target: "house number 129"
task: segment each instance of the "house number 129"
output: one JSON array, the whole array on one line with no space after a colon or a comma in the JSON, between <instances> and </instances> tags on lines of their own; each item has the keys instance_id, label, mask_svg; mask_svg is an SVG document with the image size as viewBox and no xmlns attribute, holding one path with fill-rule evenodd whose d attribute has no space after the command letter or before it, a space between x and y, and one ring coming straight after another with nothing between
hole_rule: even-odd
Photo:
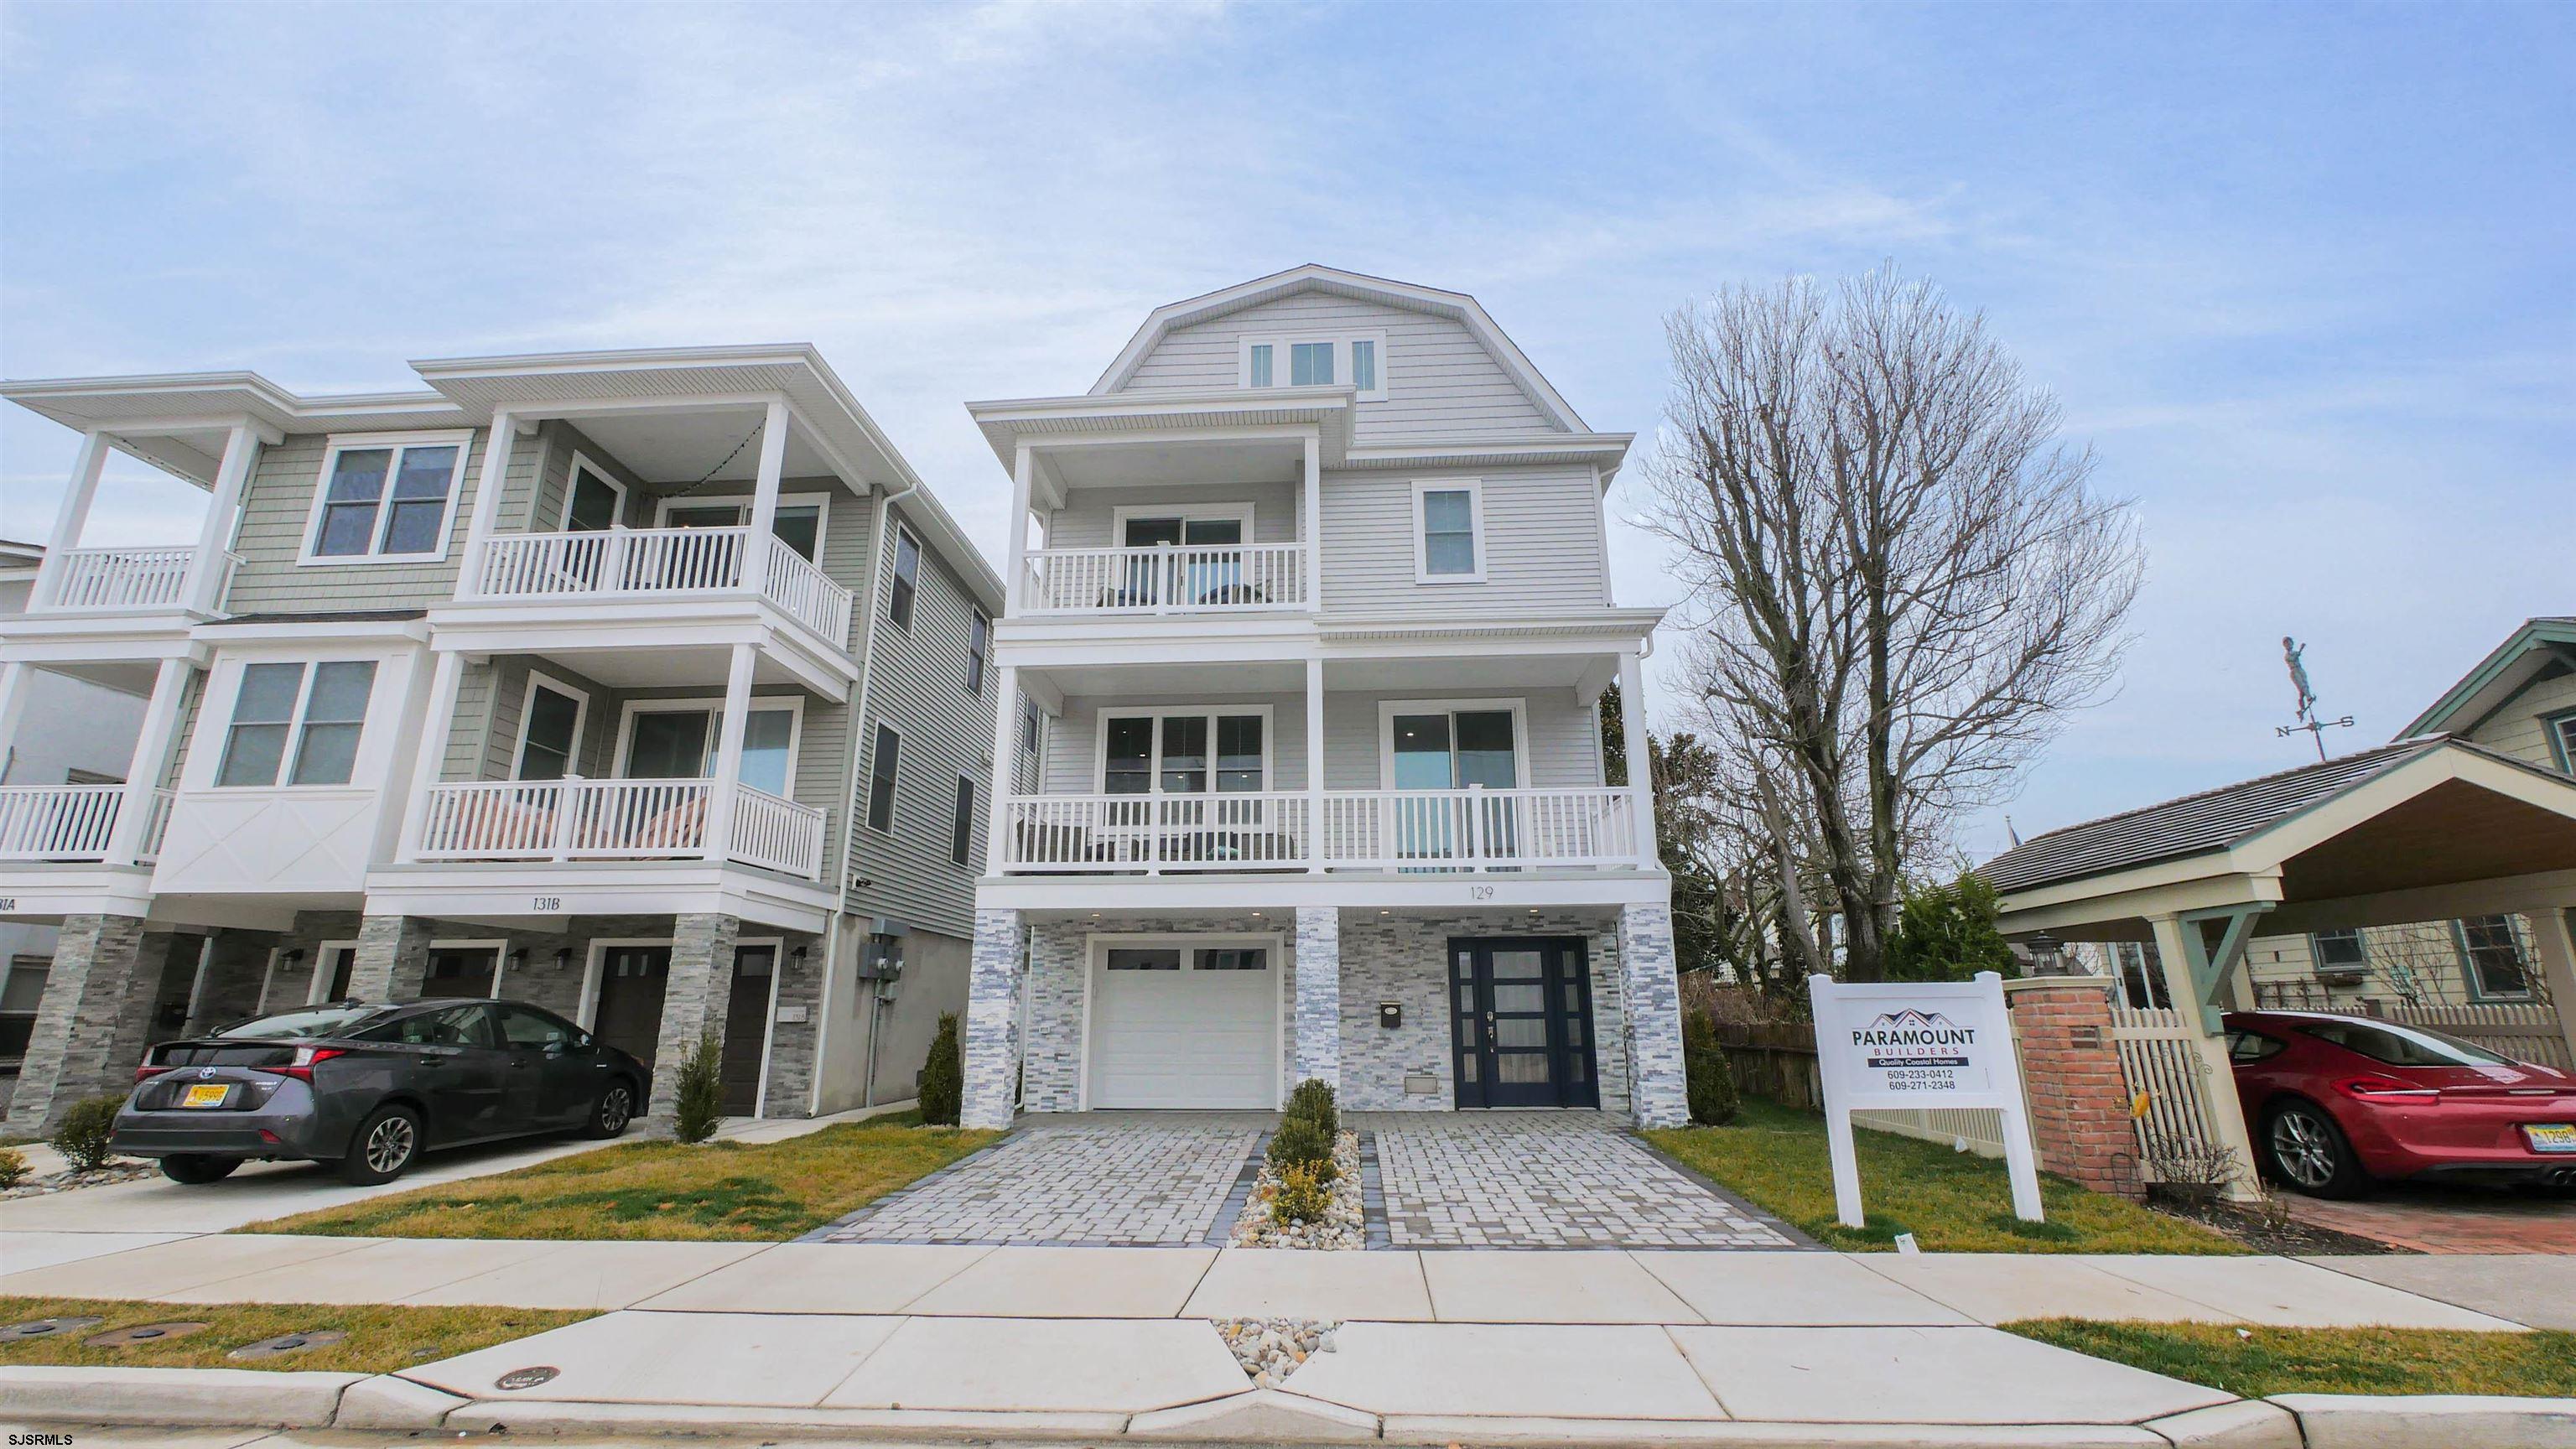
<instances>
[{"instance_id":1,"label":"house number 129","mask_svg":"<svg viewBox=\"0 0 2576 1449\"><path fill-rule=\"evenodd\" d=\"M1495 887L1488 885L1471 886L1471 899L1480 901L1493 899Z\"/></svg>"}]
</instances>

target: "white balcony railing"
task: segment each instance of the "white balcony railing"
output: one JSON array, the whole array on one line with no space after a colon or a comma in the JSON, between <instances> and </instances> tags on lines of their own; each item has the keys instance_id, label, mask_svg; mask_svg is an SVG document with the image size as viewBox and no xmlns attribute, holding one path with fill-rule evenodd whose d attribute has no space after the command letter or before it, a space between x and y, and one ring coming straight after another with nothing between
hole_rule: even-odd
<instances>
[{"instance_id":1,"label":"white balcony railing","mask_svg":"<svg viewBox=\"0 0 2576 1449\"><path fill-rule=\"evenodd\" d=\"M1268 544L1042 549L1027 554L1021 613L1139 613L1162 614L1294 609L1309 607L1304 544Z\"/></svg>"},{"instance_id":2,"label":"white balcony railing","mask_svg":"<svg viewBox=\"0 0 2576 1449\"><path fill-rule=\"evenodd\" d=\"M47 609L90 611L173 609L184 605L195 548L191 546L119 548L109 547L64 550ZM238 561L226 554L223 566L227 568Z\"/></svg>"},{"instance_id":3,"label":"white balcony railing","mask_svg":"<svg viewBox=\"0 0 2576 1449\"><path fill-rule=\"evenodd\" d=\"M28 861L97 861L105 858L127 788L124 784L0 787L0 859Z\"/></svg>"},{"instance_id":4,"label":"white balcony railing","mask_svg":"<svg viewBox=\"0 0 2576 1449\"><path fill-rule=\"evenodd\" d=\"M463 583L462 597L486 599L641 599L742 590L752 531L746 526L496 534L487 540L480 564ZM853 595L775 537L771 539L765 596L805 626L837 645L846 643Z\"/></svg>"},{"instance_id":5,"label":"white balcony railing","mask_svg":"<svg viewBox=\"0 0 2576 1449\"><path fill-rule=\"evenodd\" d=\"M439 783L431 788L426 803L419 855L422 860L551 860L696 858L705 853L708 809L716 782L693 780L578 780ZM812 879L820 874L824 832L822 811L739 785L728 858Z\"/></svg>"},{"instance_id":6,"label":"white balcony railing","mask_svg":"<svg viewBox=\"0 0 2576 1449\"><path fill-rule=\"evenodd\" d=\"M1301 792L1194 795L1044 795L1015 797L1006 802L1002 869L1007 873L1320 870L1466 872L1557 867L1627 867L1637 865L1635 797L1613 788L1471 790L1324 792L1320 830L1312 828L1313 797Z\"/></svg>"}]
</instances>

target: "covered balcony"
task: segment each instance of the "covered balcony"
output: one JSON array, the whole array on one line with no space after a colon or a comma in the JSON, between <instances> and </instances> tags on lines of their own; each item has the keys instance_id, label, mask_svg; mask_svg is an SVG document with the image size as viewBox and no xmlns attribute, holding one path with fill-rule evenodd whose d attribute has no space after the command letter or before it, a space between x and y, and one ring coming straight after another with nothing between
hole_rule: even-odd
<instances>
[{"instance_id":1,"label":"covered balcony","mask_svg":"<svg viewBox=\"0 0 2576 1449\"><path fill-rule=\"evenodd\" d=\"M106 863L120 857L118 825L129 814L129 801L143 805L141 829L133 835L131 861L147 864L157 860L175 794L167 789L130 790L124 783L103 784L0 786L0 862Z\"/></svg>"},{"instance_id":2,"label":"covered balcony","mask_svg":"<svg viewBox=\"0 0 2576 1449\"><path fill-rule=\"evenodd\" d=\"M426 861L477 860L543 861L704 859L710 855L811 880L821 874L826 813L743 782L700 778L461 782L435 784L426 797L417 858ZM712 809L720 793L731 797L729 813Z\"/></svg>"}]
</instances>

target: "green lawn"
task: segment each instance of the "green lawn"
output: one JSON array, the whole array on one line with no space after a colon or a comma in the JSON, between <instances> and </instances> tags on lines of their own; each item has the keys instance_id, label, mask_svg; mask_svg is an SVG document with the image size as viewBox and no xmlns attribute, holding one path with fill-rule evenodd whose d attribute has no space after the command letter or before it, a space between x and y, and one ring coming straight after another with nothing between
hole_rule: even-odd
<instances>
[{"instance_id":1,"label":"green lawn","mask_svg":"<svg viewBox=\"0 0 2576 1449\"><path fill-rule=\"evenodd\" d=\"M2043 1318L2000 1325L2021 1336L2244 1396L2261 1397L2286 1393L2409 1394L2469 1394L2556 1397L2576 1396L2576 1333L2544 1330L2525 1333L2445 1330L2247 1328L2195 1323L2145 1324Z\"/></svg>"},{"instance_id":2,"label":"green lawn","mask_svg":"<svg viewBox=\"0 0 2576 1449\"><path fill-rule=\"evenodd\" d=\"M58 1317L99 1316L104 1322L55 1337L0 1343L0 1365L132 1366L174 1368L234 1368L386 1373L532 1335L594 1316L591 1312L484 1307L404 1307L384 1305L200 1304L0 1296L0 1324ZM343 1341L275 1357L239 1361L226 1357L231 1350L280 1335L333 1329L348 1334ZM203 1322L210 1326L196 1333L119 1347L87 1348L86 1339L125 1327L172 1322Z\"/></svg>"},{"instance_id":3,"label":"green lawn","mask_svg":"<svg viewBox=\"0 0 2576 1449\"><path fill-rule=\"evenodd\" d=\"M1748 1097L1736 1122L1724 1127L1655 1130L1644 1134L1655 1146L1834 1248L1891 1251L1896 1234L1911 1231L1924 1251L1979 1252L2229 1254L2247 1250L2211 1230L2043 1174L2041 1181L2045 1222L2025 1223L2013 1216L2004 1164L1940 1144L1863 1129L1855 1133L1867 1227L1855 1231L1837 1223L1824 1118Z\"/></svg>"},{"instance_id":4,"label":"green lawn","mask_svg":"<svg viewBox=\"0 0 2576 1449\"><path fill-rule=\"evenodd\" d=\"M547 1239L779 1241L810 1231L985 1146L999 1133L923 1127L909 1116L841 1124L785 1141L753 1145L726 1142L692 1145L663 1141L626 1143L502 1173L248 1225L241 1231L408 1237Z\"/></svg>"}]
</instances>

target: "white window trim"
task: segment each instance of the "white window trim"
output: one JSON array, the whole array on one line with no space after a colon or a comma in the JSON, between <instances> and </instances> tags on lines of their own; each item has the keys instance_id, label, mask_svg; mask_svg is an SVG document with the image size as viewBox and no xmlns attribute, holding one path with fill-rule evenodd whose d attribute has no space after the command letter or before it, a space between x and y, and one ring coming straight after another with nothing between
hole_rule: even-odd
<instances>
[{"instance_id":1,"label":"white window trim","mask_svg":"<svg viewBox=\"0 0 2576 1449\"><path fill-rule=\"evenodd\" d=\"M574 449L567 472L562 506L557 522L557 532L571 532L571 513L580 476L586 471L612 490L617 500L613 511L611 523L612 530L625 528L630 498L626 485L578 449Z\"/></svg>"},{"instance_id":2,"label":"white window trim","mask_svg":"<svg viewBox=\"0 0 2576 1449\"><path fill-rule=\"evenodd\" d=\"M1288 1024L1285 1006L1286 979L1289 972L1286 933L1094 933L1087 936L1077 1084L1078 1110L1090 1110L1093 1003L1105 967L1106 953L1110 947L1175 946L1183 950L1183 974L1197 969L1189 951L1195 947L1265 946L1271 951L1269 968L1274 977L1274 1103L1284 1105L1287 1088Z\"/></svg>"},{"instance_id":3,"label":"white window trim","mask_svg":"<svg viewBox=\"0 0 2576 1449\"><path fill-rule=\"evenodd\" d=\"M1456 479L1417 479L1411 483L1413 502L1412 550L1417 585L1440 585L1483 583L1487 580L1488 550L1480 478ZM1469 495L1471 539L1476 567L1468 573L1432 573L1428 565L1427 495L1432 492L1462 492Z\"/></svg>"},{"instance_id":4,"label":"white window trim","mask_svg":"<svg viewBox=\"0 0 2576 1449\"><path fill-rule=\"evenodd\" d=\"M755 502L753 495L746 493L665 495L656 501L655 521L657 529L671 527L667 519L674 508L690 509L728 505L738 507L741 516L735 526L748 526L750 512ZM818 568L825 550L831 509L831 495L823 492L780 493L778 507L817 506L818 510L815 551Z\"/></svg>"},{"instance_id":5,"label":"white window trim","mask_svg":"<svg viewBox=\"0 0 2576 1449\"><path fill-rule=\"evenodd\" d=\"M308 987L306 1005L320 1005L329 999L326 995L329 979L326 965L333 952L344 949L355 953L359 943L353 939L324 941L316 944L313 950L313 971Z\"/></svg>"},{"instance_id":6,"label":"white window trim","mask_svg":"<svg viewBox=\"0 0 2576 1449\"><path fill-rule=\"evenodd\" d=\"M1396 715L1508 710L1513 720L1517 789L1537 788L1530 782L1533 771L1529 742L1526 699L1521 697L1426 699L1380 699L1378 739L1381 766L1381 789L1395 790L1392 727ZM1455 742L1453 725L1452 751L1454 756Z\"/></svg>"},{"instance_id":7,"label":"white window trim","mask_svg":"<svg viewBox=\"0 0 2576 1449\"><path fill-rule=\"evenodd\" d=\"M590 692L573 686L550 674L531 668L528 672L520 707L518 728L512 751L510 780L521 780L534 694L541 687L572 697L576 702L571 747L568 753L565 779L582 778L579 770L581 749L587 726L587 714L591 701Z\"/></svg>"},{"instance_id":8,"label":"white window trim","mask_svg":"<svg viewBox=\"0 0 2576 1449\"><path fill-rule=\"evenodd\" d=\"M927 555L918 535L898 519L887 539L886 575L887 587L884 603L885 622L910 636L914 622L920 618L924 590L921 581L922 565ZM915 556L915 575L911 585L913 593L911 617L902 621L895 620L893 603L896 589L902 582L898 572L901 541L912 542Z\"/></svg>"},{"instance_id":9,"label":"white window trim","mask_svg":"<svg viewBox=\"0 0 2576 1449\"><path fill-rule=\"evenodd\" d=\"M337 783L295 784L292 778L301 749L310 700L320 666L337 663L372 665L366 711L356 723L361 731L359 749L363 749L366 733L374 717L378 688L385 675L385 660L366 655L357 658L247 658L234 674L226 711L216 727L215 757L207 788L228 791L241 790L343 791L365 788L358 783L364 758L353 748L350 780ZM239 695L249 668L264 664L296 665L301 668L294 708L289 718L275 778L264 784L222 785L222 773L237 722Z\"/></svg>"},{"instance_id":10,"label":"white window trim","mask_svg":"<svg viewBox=\"0 0 2576 1449\"><path fill-rule=\"evenodd\" d=\"M742 949L768 947L772 954L770 986L762 1027L763 1035L752 1117L757 1121L764 1115L768 1094L780 983L788 968L787 953L783 936L738 938L735 946L737 957Z\"/></svg>"},{"instance_id":11,"label":"white window trim","mask_svg":"<svg viewBox=\"0 0 2576 1449\"><path fill-rule=\"evenodd\" d=\"M891 721L880 718L870 722L867 738L868 754L862 777L866 788L860 801L863 827L881 835L893 835L899 816L904 732ZM895 740L895 767L888 780L888 801L887 824L881 828L873 823L873 808L876 773L880 752L878 746L880 731L893 733Z\"/></svg>"},{"instance_id":12,"label":"white window trim","mask_svg":"<svg viewBox=\"0 0 2576 1449\"><path fill-rule=\"evenodd\" d=\"M1212 501L1162 505L1117 505L1112 508L1111 546L1123 548L1127 522L1131 519L1175 518L1182 521L1185 529L1189 522L1228 520L1239 522L1241 533L1241 545L1194 545L1200 547L1252 546L1254 539L1255 507L1250 501Z\"/></svg>"},{"instance_id":13,"label":"white window trim","mask_svg":"<svg viewBox=\"0 0 2576 1449\"><path fill-rule=\"evenodd\" d=\"M508 938L443 938L430 940L425 952L491 950L494 955L493 980L489 1000L501 1000L504 978L508 968L509 942ZM426 991L427 978L424 974L423 987Z\"/></svg>"},{"instance_id":14,"label":"white window trim","mask_svg":"<svg viewBox=\"0 0 2576 1449\"><path fill-rule=\"evenodd\" d=\"M1278 791L1274 759L1276 740L1274 709L1271 705L1177 705L1169 706L1104 708L1097 712L1093 794L1104 795L1109 724L1116 719L1144 718L1155 720L1148 795L1196 799L1216 795L1217 757L1216 719L1227 717L1258 717L1263 721L1262 794ZM1200 717L1209 721L1207 766L1209 790L1192 795L1162 789L1161 720L1170 717Z\"/></svg>"},{"instance_id":15,"label":"white window trim","mask_svg":"<svg viewBox=\"0 0 2576 1449\"><path fill-rule=\"evenodd\" d=\"M636 715L643 713L705 713L711 717L707 740L707 755L697 779L711 779L720 745L724 699L717 697L680 699L629 699L623 705L614 756L614 779L630 779L628 753L632 740ZM747 713L786 711L792 715L786 767L786 780L791 798L798 776L804 703L803 695L755 695L748 700Z\"/></svg>"},{"instance_id":16,"label":"white window trim","mask_svg":"<svg viewBox=\"0 0 2576 1449\"><path fill-rule=\"evenodd\" d=\"M599 998L605 955L612 948L675 947L675 937L655 938L593 938L587 945L584 974L575 1022L584 1032L596 1035L595 1018Z\"/></svg>"},{"instance_id":17,"label":"white window trim","mask_svg":"<svg viewBox=\"0 0 2576 1449\"><path fill-rule=\"evenodd\" d=\"M473 453L473 429L398 433L330 435L315 484L297 560L298 566L328 567L441 562L446 558L467 465ZM345 451L384 448L399 453L407 448L445 446L458 448L437 530L437 546L433 551L399 554L369 552L360 554L323 556L315 553L328 492L339 456ZM370 541L381 536L400 462L399 455L389 462L384 494L380 496Z\"/></svg>"},{"instance_id":18,"label":"white window trim","mask_svg":"<svg viewBox=\"0 0 2576 1449\"><path fill-rule=\"evenodd\" d=\"M1334 386L1351 387L1351 342L1368 341L1376 346L1376 382L1373 388L1355 391L1359 401L1385 402L1391 362L1385 331L1376 329L1330 329L1242 335L1238 341L1238 388L1252 389L1252 349L1263 344L1272 348L1272 387L1293 387L1289 346L1298 343L1330 342L1334 348Z\"/></svg>"}]
</instances>

